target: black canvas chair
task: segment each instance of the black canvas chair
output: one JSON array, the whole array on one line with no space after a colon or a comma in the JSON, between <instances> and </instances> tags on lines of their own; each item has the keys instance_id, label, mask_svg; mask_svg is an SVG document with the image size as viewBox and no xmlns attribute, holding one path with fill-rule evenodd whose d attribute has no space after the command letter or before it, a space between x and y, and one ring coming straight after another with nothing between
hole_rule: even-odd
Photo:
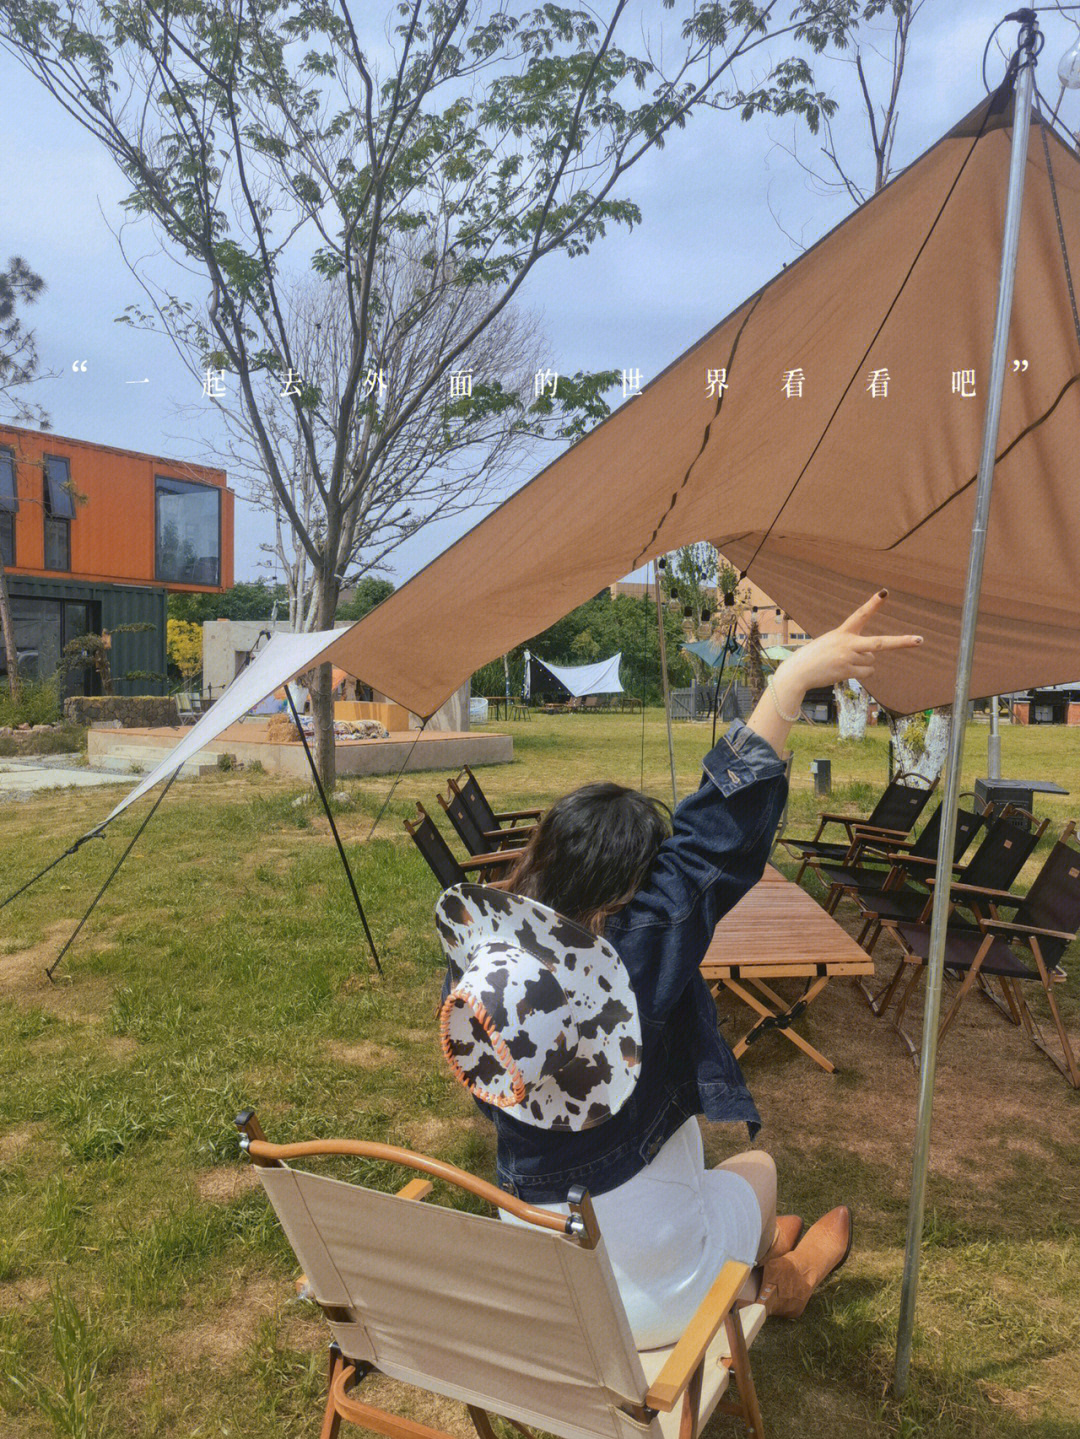
<instances>
[{"instance_id":1,"label":"black canvas chair","mask_svg":"<svg viewBox=\"0 0 1080 1439\"><path fill-rule=\"evenodd\" d=\"M784 839L780 842L800 863L794 882L799 882L811 858L828 859L838 863L848 861L856 840L862 837L905 839L909 835L938 783L937 777L929 783L921 776L902 771L891 780L869 816L864 818L831 812L820 812L819 825L813 837L807 840ZM847 832L846 842L824 840L821 836L828 825L841 825Z\"/></svg>"},{"instance_id":2,"label":"black canvas chair","mask_svg":"<svg viewBox=\"0 0 1080 1439\"><path fill-rule=\"evenodd\" d=\"M533 827L509 828L505 829L498 827L490 831L484 831L452 780L449 786L449 796L437 795L438 802L470 855L480 855L500 850L519 849L524 846L533 831Z\"/></svg>"},{"instance_id":3,"label":"black canvas chair","mask_svg":"<svg viewBox=\"0 0 1080 1439\"><path fill-rule=\"evenodd\" d=\"M406 819L403 825L444 889L463 882L470 878L470 871L477 871L473 877L483 884L504 876L510 866L506 854L491 853L473 856L464 861L459 861L450 849L443 836L422 805L418 801L416 817L411 821Z\"/></svg>"},{"instance_id":4,"label":"black canvas chair","mask_svg":"<svg viewBox=\"0 0 1080 1439\"><path fill-rule=\"evenodd\" d=\"M996 1002L989 981L996 981L1002 997L999 1006L1059 1068L1073 1088L1080 1088L1080 1071L1056 1002L1051 972L1080 930L1080 849L1073 842L1075 823L1067 824L1024 898L1000 895L986 901L987 914L977 912L978 928L961 930L950 925L946 930L944 962L947 970L963 979L939 1027L939 1043L955 1020L964 999L976 980ZM919 1051L901 1024L908 1002L925 974L929 958L930 924L898 923L894 933L905 954L901 964L914 970L899 999L893 1026L917 1061ZM1060 1049L1050 1047L1024 998L1022 985L1034 982L1042 985L1051 1013ZM1012 920L999 917L998 905L1016 906ZM1017 949L1027 949L1032 961L1026 961Z\"/></svg>"},{"instance_id":5,"label":"black canvas chair","mask_svg":"<svg viewBox=\"0 0 1080 1439\"><path fill-rule=\"evenodd\" d=\"M1038 821L1027 812L1009 804L988 822L984 837L968 864L958 866L951 882L951 904L959 904L974 917L954 913L949 920L956 928L978 928L976 914L990 902L1017 903L1019 898L1009 896L1009 891L1048 825L1049 820ZM891 932L899 922L928 922L932 903L934 859L921 858L917 861L925 890L913 884L875 894L856 893L855 899L866 920L857 940L871 954L883 929ZM871 1001L876 1013L886 1006L901 968L883 991ZM916 862L909 853L903 860L913 879ZM1025 818L1030 828L1022 830L1011 817Z\"/></svg>"},{"instance_id":6,"label":"black canvas chair","mask_svg":"<svg viewBox=\"0 0 1080 1439\"><path fill-rule=\"evenodd\" d=\"M457 777L449 780L450 790L460 798L481 831L488 835L507 827L516 828L519 836L531 834L531 829L521 826L518 821L539 819L544 812L540 809L527 809L512 811L494 812L471 768L465 766Z\"/></svg>"},{"instance_id":7,"label":"black canvas chair","mask_svg":"<svg viewBox=\"0 0 1080 1439\"><path fill-rule=\"evenodd\" d=\"M829 891L824 906L831 915L845 896L876 896L888 891L900 891L907 887L910 879L918 882L924 872L923 861L936 862L941 823L942 809L940 804L915 840L905 841L859 840L854 847L855 852L850 863L838 865L811 858L810 864ZM958 806L952 865L955 870L972 841L993 814L993 804L987 803L983 814Z\"/></svg>"}]
</instances>

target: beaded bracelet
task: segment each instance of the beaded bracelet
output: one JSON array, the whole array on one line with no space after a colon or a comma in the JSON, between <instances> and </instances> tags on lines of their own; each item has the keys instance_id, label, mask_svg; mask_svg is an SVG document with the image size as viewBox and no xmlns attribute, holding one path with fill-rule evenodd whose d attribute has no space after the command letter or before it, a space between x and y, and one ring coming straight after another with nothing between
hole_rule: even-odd
<instances>
[{"instance_id":1,"label":"beaded bracelet","mask_svg":"<svg viewBox=\"0 0 1080 1439\"><path fill-rule=\"evenodd\" d=\"M767 679L767 687L772 697L773 703L780 718L789 724L795 724L801 717L801 707L795 716L786 715L780 705L775 689L773 677L770 675Z\"/></svg>"}]
</instances>

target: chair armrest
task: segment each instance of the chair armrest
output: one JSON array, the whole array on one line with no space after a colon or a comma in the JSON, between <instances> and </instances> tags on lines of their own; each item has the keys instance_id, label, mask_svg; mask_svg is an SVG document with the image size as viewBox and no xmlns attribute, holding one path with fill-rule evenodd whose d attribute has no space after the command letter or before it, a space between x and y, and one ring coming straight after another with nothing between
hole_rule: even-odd
<instances>
[{"instance_id":1,"label":"chair armrest","mask_svg":"<svg viewBox=\"0 0 1080 1439\"><path fill-rule=\"evenodd\" d=\"M541 817L544 811L540 809L528 809L524 810L501 812L493 812L497 820L501 821L534 818L532 819L537 819Z\"/></svg>"},{"instance_id":2,"label":"chair armrest","mask_svg":"<svg viewBox=\"0 0 1080 1439\"><path fill-rule=\"evenodd\" d=\"M511 837L530 836L535 832L535 826L523 826L519 828L513 827L506 829L498 829L491 831L482 831L483 837L488 840L504 840Z\"/></svg>"},{"instance_id":3,"label":"chair armrest","mask_svg":"<svg viewBox=\"0 0 1080 1439\"><path fill-rule=\"evenodd\" d=\"M491 868L493 866L503 866L510 862L513 852L502 851L500 852L473 856L466 860L457 861L463 870Z\"/></svg>"},{"instance_id":4,"label":"chair armrest","mask_svg":"<svg viewBox=\"0 0 1080 1439\"><path fill-rule=\"evenodd\" d=\"M982 927L986 930L1002 930L1009 931L1021 938L1028 935L1043 938L1055 938L1071 942L1077 938L1076 934L1062 931L1056 931L1015 922L996 920L982 920Z\"/></svg>"},{"instance_id":5,"label":"chair armrest","mask_svg":"<svg viewBox=\"0 0 1080 1439\"><path fill-rule=\"evenodd\" d=\"M1019 905L1024 897L1014 895L1010 892L998 890L951 880L949 883L950 891L967 893L990 899L1000 904ZM932 885L936 882L932 876L927 876L924 881L927 885Z\"/></svg>"},{"instance_id":6,"label":"chair armrest","mask_svg":"<svg viewBox=\"0 0 1080 1439\"><path fill-rule=\"evenodd\" d=\"M730 1259L725 1264L643 1399L647 1407L662 1412L672 1411L687 1387L724 1320L728 1315L750 1271L750 1266Z\"/></svg>"},{"instance_id":7,"label":"chair armrest","mask_svg":"<svg viewBox=\"0 0 1080 1439\"><path fill-rule=\"evenodd\" d=\"M854 821L855 839L864 838L876 838L887 839L892 842L901 843L911 842L907 839L908 832L904 830L892 829L876 826L872 826L860 821Z\"/></svg>"},{"instance_id":8,"label":"chair armrest","mask_svg":"<svg viewBox=\"0 0 1080 1439\"><path fill-rule=\"evenodd\" d=\"M903 855L897 855L897 862L906 865L921 865L925 867L932 868L936 867L937 861L935 857L907 854ZM953 864L949 867L954 870L961 867L957 864Z\"/></svg>"}]
</instances>

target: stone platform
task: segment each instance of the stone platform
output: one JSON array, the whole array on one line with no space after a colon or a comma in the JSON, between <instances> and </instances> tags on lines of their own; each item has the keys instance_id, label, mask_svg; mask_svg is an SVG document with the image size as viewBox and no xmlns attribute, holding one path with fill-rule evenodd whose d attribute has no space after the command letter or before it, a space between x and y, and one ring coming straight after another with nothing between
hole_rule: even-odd
<instances>
[{"instance_id":1,"label":"stone platform","mask_svg":"<svg viewBox=\"0 0 1080 1439\"><path fill-rule=\"evenodd\" d=\"M388 738L337 740L336 761L338 776L397 774L408 756L407 771L437 770L449 773L467 764L472 766L508 763L513 760L513 741L510 735L443 731L408 731L392 732ZM283 744L268 740L265 721L249 721L231 725L183 766L183 774L216 770L220 754L231 755L240 765L259 760L267 772L303 780L311 774L300 740ZM91 728L87 735L89 765L96 769L122 773L149 772L174 749L188 731L182 728L105 729Z\"/></svg>"}]
</instances>

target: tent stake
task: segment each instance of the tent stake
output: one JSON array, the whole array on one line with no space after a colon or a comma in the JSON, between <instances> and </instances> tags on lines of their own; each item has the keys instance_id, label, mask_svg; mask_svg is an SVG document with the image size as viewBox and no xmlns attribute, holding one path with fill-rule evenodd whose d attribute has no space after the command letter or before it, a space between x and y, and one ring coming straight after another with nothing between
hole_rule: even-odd
<instances>
[{"instance_id":1,"label":"tent stake","mask_svg":"<svg viewBox=\"0 0 1080 1439\"><path fill-rule=\"evenodd\" d=\"M674 756L669 685L666 658L666 641L663 609L662 588L658 571L654 561L653 572L656 588L660 663L665 713L674 810L678 803L675 760Z\"/></svg>"},{"instance_id":2,"label":"tent stake","mask_svg":"<svg viewBox=\"0 0 1080 1439\"><path fill-rule=\"evenodd\" d=\"M908 1388L925 1205L926 1186L951 869L972 662L1005 373L1031 115L1035 59L1042 37L1033 11L1021 12L1017 54L1013 62L1016 78L1009 177L997 305L972 534L963 607L941 824L936 862L911 1189L895 1363L894 1393L902 1399ZM1003 105L1008 76L990 104Z\"/></svg>"},{"instance_id":3,"label":"tent stake","mask_svg":"<svg viewBox=\"0 0 1080 1439\"><path fill-rule=\"evenodd\" d=\"M354 880L344 847L340 838L327 798L296 709L288 683L284 687L287 700L302 744L339 853L373 959L377 972L381 975L383 971Z\"/></svg>"}]
</instances>

